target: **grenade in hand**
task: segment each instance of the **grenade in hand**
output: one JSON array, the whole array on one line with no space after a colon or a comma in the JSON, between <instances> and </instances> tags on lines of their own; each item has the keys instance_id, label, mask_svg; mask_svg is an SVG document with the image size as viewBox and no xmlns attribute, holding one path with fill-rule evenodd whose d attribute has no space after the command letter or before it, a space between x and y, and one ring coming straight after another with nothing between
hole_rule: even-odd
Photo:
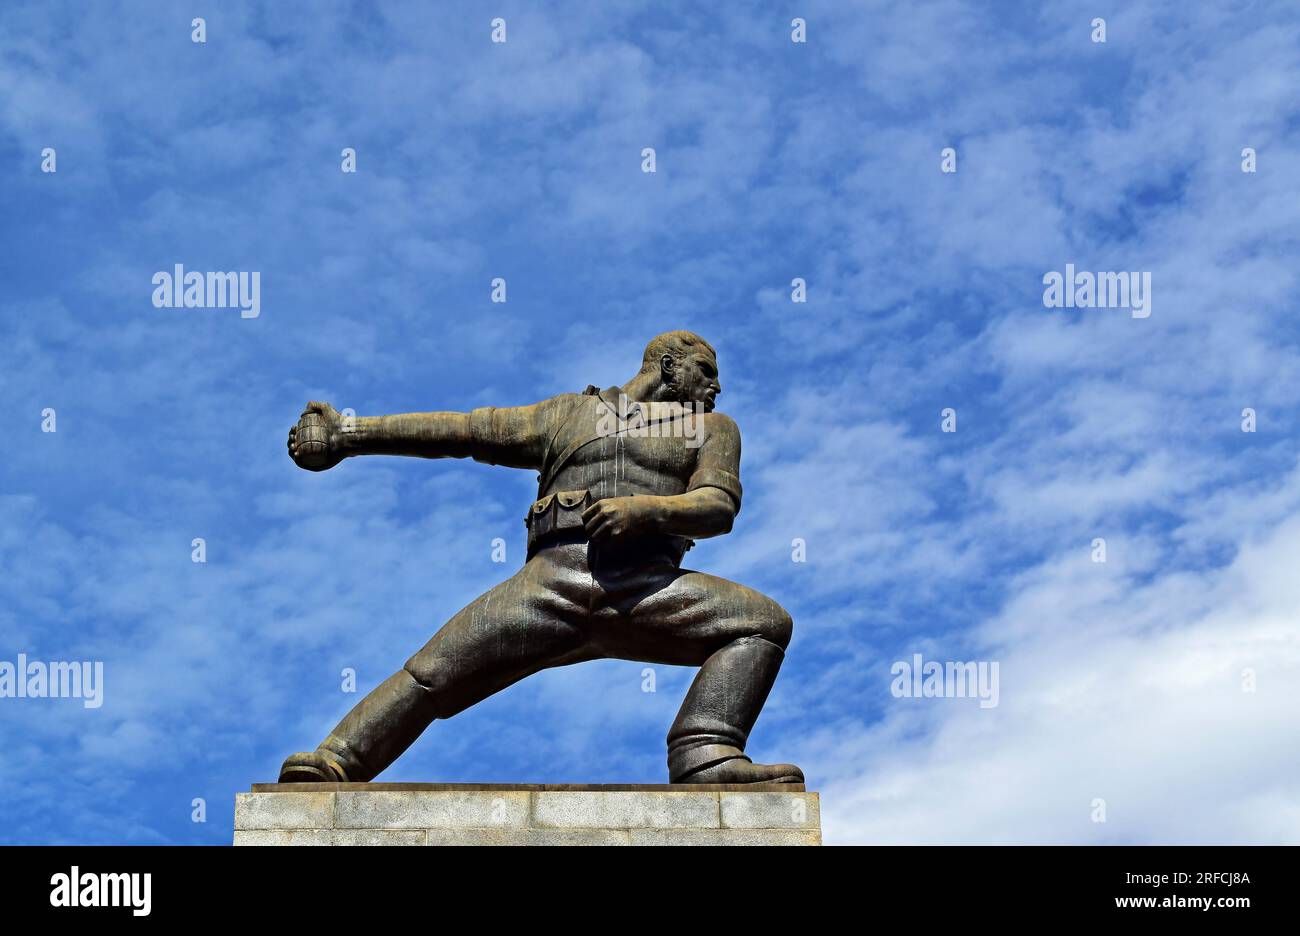
<instances>
[{"instance_id":1,"label":"grenade in hand","mask_svg":"<svg viewBox=\"0 0 1300 936\"><path fill-rule=\"evenodd\" d=\"M332 466L335 460L331 453L329 439L330 430L320 413L309 412L301 418L297 428L296 443L298 451L297 460L300 465L311 470L321 470Z\"/></svg>"}]
</instances>

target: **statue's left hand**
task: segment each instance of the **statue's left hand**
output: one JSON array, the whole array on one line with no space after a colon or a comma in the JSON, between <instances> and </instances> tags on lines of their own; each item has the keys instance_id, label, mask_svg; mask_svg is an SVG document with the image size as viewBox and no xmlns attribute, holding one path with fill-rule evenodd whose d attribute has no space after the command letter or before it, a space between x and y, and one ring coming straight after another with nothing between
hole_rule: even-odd
<instances>
[{"instance_id":1,"label":"statue's left hand","mask_svg":"<svg viewBox=\"0 0 1300 936\"><path fill-rule=\"evenodd\" d=\"M583 512L582 519L589 539L595 542L653 532L657 527L659 516L655 497L649 496L629 496L602 499L591 505Z\"/></svg>"}]
</instances>

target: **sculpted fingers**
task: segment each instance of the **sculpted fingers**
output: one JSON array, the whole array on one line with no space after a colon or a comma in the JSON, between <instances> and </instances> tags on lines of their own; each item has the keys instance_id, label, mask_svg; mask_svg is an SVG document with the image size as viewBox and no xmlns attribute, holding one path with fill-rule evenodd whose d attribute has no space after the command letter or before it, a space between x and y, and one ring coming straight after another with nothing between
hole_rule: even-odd
<instances>
[{"instance_id":1,"label":"sculpted fingers","mask_svg":"<svg viewBox=\"0 0 1300 936\"><path fill-rule=\"evenodd\" d=\"M606 519L602 516L598 515L584 521L584 528L589 538L593 539L597 539L602 529L606 524Z\"/></svg>"},{"instance_id":2,"label":"sculpted fingers","mask_svg":"<svg viewBox=\"0 0 1300 936\"><path fill-rule=\"evenodd\" d=\"M583 520L584 528L589 538L593 540L599 540L605 538L613 532L613 522L607 506L602 502L598 502L587 509L583 514Z\"/></svg>"}]
</instances>

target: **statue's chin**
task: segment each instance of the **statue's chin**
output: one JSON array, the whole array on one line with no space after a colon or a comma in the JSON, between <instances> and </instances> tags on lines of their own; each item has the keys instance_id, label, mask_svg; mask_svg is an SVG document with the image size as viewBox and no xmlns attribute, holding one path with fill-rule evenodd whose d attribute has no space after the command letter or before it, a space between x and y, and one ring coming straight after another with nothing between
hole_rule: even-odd
<instances>
[{"instance_id":1,"label":"statue's chin","mask_svg":"<svg viewBox=\"0 0 1300 936\"><path fill-rule=\"evenodd\" d=\"M712 412L715 406L715 402L707 397L702 399L696 399L685 396L677 396L675 401L684 407L694 409L702 409L706 412Z\"/></svg>"}]
</instances>

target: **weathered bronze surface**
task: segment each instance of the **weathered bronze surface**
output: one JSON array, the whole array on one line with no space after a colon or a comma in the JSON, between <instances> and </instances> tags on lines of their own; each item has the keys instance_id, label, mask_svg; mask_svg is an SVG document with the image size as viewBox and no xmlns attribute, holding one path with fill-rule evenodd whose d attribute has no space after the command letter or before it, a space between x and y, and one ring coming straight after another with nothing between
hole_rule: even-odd
<instances>
[{"instance_id":1,"label":"weathered bronze surface","mask_svg":"<svg viewBox=\"0 0 1300 936\"><path fill-rule=\"evenodd\" d=\"M676 784L804 783L803 773L791 764L756 765L743 753L749 735L779 670L792 630L791 618L777 602L740 584L679 566L693 540L728 533L741 502L739 429L731 418L713 410L720 388L715 351L702 337L677 330L658 336L647 345L641 370L623 386L554 396L531 406L346 419L327 403L311 402L288 438L289 454L301 468L324 471L350 456L369 454L458 457L539 472L538 498L528 511L528 557L520 571L461 610L395 673L357 704L315 751L291 755L281 768L280 783L370 781L396 759L434 719L448 718L538 670L601 658L701 667L667 736L669 782Z\"/></svg>"}]
</instances>

